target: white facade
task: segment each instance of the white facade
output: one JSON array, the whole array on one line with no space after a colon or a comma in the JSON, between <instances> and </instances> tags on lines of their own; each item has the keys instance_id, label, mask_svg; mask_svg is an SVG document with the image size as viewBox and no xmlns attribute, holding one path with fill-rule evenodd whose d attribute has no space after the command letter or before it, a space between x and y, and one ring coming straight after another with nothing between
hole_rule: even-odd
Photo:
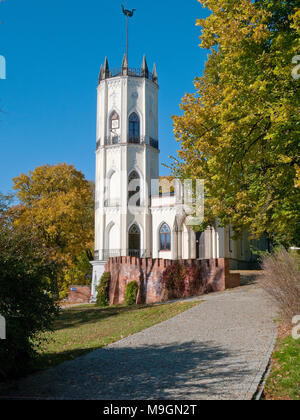
<instances>
[{"instance_id":1,"label":"white facade","mask_svg":"<svg viewBox=\"0 0 300 420\"><path fill-rule=\"evenodd\" d=\"M121 70L109 71L107 59L101 68L97 90L97 139L96 162L96 199L95 222L95 259L93 263L93 275L92 294L95 298L95 289L104 270L105 262L109 256L135 256L169 259L212 258L225 257L237 257L238 250L235 243L230 247L227 230L223 228L209 228L200 236L187 226L185 213L182 209L179 193L172 195L159 195L158 107L158 90L156 67L150 75L144 56L142 70L129 70L124 56ZM243 251L246 255L248 247L246 237Z\"/></svg>"}]
</instances>

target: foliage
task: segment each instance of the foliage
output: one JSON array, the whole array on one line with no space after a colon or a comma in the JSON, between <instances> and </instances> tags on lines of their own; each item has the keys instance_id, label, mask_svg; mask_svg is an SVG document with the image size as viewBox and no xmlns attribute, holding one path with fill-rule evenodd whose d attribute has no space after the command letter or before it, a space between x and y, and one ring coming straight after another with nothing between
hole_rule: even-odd
<instances>
[{"instance_id":1,"label":"foliage","mask_svg":"<svg viewBox=\"0 0 300 420\"><path fill-rule=\"evenodd\" d=\"M9 219L1 215L0 220L0 313L6 320L6 340L0 340L0 381L23 374L30 370L37 350L43 344L38 338L41 333L50 329L58 309L55 304L50 279L56 275L57 266L49 260L48 252L28 230L13 229Z\"/></svg>"},{"instance_id":2,"label":"foliage","mask_svg":"<svg viewBox=\"0 0 300 420\"><path fill-rule=\"evenodd\" d=\"M284 319L291 324L292 317L300 314L300 256L295 253L288 253L285 249L281 249L273 255L264 256L262 266L264 270L264 274L261 281L262 286L273 299L278 306Z\"/></svg>"},{"instance_id":3,"label":"foliage","mask_svg":"<svg viewBox=\"0 0 300 420\"><path fill-rule=\"evenodd\" d=\"M51 251L51 259L60 263L65 268L59 274L57 281L57 286L62 298L69 284L89 273L86 262L87 258L91 258L93 246L94 212L94 200L92 187L81 172L76 170L72 165L59 164L54 166L46 165L38 167L28 175L22 174L14 179L14 185L20 204L15 210L14 221L16 227L30 229L43 245ZM85 260L81 259L84 252L86 255ZM71 278L75 274L75 279Z\"/></svg>"},{"instance_id":4,"label":"foliage","mask_svg":"<svg viewBox=\"0 0 300 420\"><path fill-rule=\"evenodd\" d=\"M125 297L125 301L126 305L130 306L131 305L135 305L136 303L137 296L139 287L137 282L136 281L132 281L128 283L126 287Z\"/></svg>"},{"instance_id":5,"label":"foliage","mask_svg":"<svg viewBox=\"0 0 300 420\"><path fill-rule=\"evenodd\" d=\"M194 266L185 265L179 262L175 262L175 263L169 266L164 270L163 275L163 283L166 293L165 299L175 299L190 296L203 294L205 290L202 283L199 268Z\"/></svg>"},{"instance_id":6,"label":"foliage","mask_svg":"<svg viewBox=\"0 0 300 420\"><path fill-rule=\"evenodd\" d=\"M109 305L109 287L111 279L111 274L108 272L104 272L100 280L100 282L97 288L97 296L96 305L104 307Z\"/></svg>"},{"instance_id":7,"label":"foliage","mask_svg":"<svg viewBox=\"0 0 300 420\"><path fill-rule=\"evenodd\" d=\"M182 101L183 116L173 117L175 137L181 144L179 158L174 160L173 174L183 179L205 179L205 218L202 229L209 224L213 225L217 217L222 226L231 223L237 236L244 230L249 230L253 237L260 237L264 232L277 243L300 245L300 204L299 171L300 152L299 137L299 81L292 78L292 60L299 52L300 11L295 0L284 1L274 0L199 0L202 5L209 8L213 13L207 18L196 21L202 27L201 46L210 50L203 77L195 78L196 94L186 94Z\"/></svg>"},{"instance_id":8,"label":"foliage","mask_svg":"<svg viewBox=\"0 0 300 420\"><path fill-rule=\"evenodd\" d=\"M185 289L184 274L184 266L177 262L167 267L163 274L163 280L164 286L167 291L168 295L167 299L176 298L182 298Z\"/></svg>"},{"instance_id":9,"label":"foliage","mask_svg":"<svg viewBox=\"0 0 300 420\"><path fill-rule=\"evenodd\" d=\"M267 380L265 389L266 399L275 400L285 400L289 399L294 400L300 400L300 384L299 380L300 364L300 340L296 340L289 336L278 340L275 350L272 357L272 367L271 372Z\"/></svg>"},{"instance_id":10,"label":"foliage","mask_svg":"<svg viewBox=\"0 0 300 420\"><path fill-rule=\"evenodd\" d=\"M0 192L0 217L8 210L13 200L13 196L11 195L5 195Z\"/></svg>"},{"instance_id":11,"label":"foliage","mask_svg":"<svg viewBox=\"0 0 300 420\"><path fill-rule=\"evenodd\" d=\"M81 255L77 256L73 259L73 264L69 267L65 267L63 270L63 275L59 277L58 281L62 280L61 284L59 284L60 297L64 297L68 295L69 289L68 285L80 285L82 286L91 284L92 271L92 267L85 251Z\"/></svg>"},{"instance_id":12,"label":"foliage","mask_svg":"<svg viewBox=\"0 0 300 420\"><path fill-rule=\"evenodd\" d=\"M170 174L169 176L160 176L159 179L159 194L170 194L175 192L174 183L174 176L173 178Z\"/></svg>"},{"instance_id":13,"label":"foliage","mask_svg":"<svg viewBox=\"0 0 300 420\"><path fill-rule=\"evenodd\" d=\"M204 294L206 290L202 282L199 268L195 266L188 266L184 267L184 280L185 286L184 295L187 296L194 296Z\"/></svg>"}]
</instances>

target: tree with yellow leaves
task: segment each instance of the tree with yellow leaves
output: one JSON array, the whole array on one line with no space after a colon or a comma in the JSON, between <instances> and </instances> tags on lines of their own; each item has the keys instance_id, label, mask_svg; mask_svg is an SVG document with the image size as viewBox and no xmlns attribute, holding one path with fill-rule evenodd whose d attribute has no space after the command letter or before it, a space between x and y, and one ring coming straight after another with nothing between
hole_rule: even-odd
<instances>
[{"instance_id":1,"label":"tree with yellow leaves","mask_svg":"<svg viewBox=\"0 0 300 420\"><path fill-rule=\"evenodd\" d=\"M299 33L300 27L300 12L296 1L262 0L199 0L202 5L209 8L213 13L206 19L197 20L197 24L203 27L200 46L210 50L203 77L195 78L196 94L185 94L181 106L184 115L174 117L174 129L176 138L180 143L179 159L174 159L173 174L182 178L205 179L206 198L205 207L205 219L201 229L218 219L223 226L231 222L237 235L244 230L249 230L255 238L265 233L276 243L300 245L300 200L299 177L300 149L299 143L300 126L299 81L292 77L293 57L300 53Z\"/></svg>"},{"instance_id":2,"label":"tree with yellow leaves","mask_svg":"<svg viewBox=\"0 0 300 420\"><path fill-rule=\"evenodd\" d=\"M74 281L84 281L89 259L92 259L94 220L94 197L92 185L85 179L83 174L71 165L63 164L56 165L46 165L38 167L27 175L22 174L14 179L14 188L20 203L14 217L15 226L19 228L25 227L30 229L40 240L44 247L50 250L51 258L59 262L63 268L57 280L57 287L61 297L66 294L68 285Z\"/></svg>"}]
</instances>

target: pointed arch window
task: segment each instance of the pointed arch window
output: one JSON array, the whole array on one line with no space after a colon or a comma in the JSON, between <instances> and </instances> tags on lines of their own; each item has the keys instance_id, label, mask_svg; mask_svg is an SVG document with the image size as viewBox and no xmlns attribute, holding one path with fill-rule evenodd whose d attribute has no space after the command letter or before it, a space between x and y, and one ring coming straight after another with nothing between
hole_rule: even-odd
<instances>
[{"instance_id":1,"label":"pointed arch window","mask_svg":"<svg viewBox=\"0 0 300 420\"><path fill-rule=\"evenodd\" d=\"M136 171L132 171L129 176L128 179L128 203L132 197L135 196L135 206L140 207L141 203L140 196L140 178L137 172Z\"/></svg>"},{"instance_id":2,"label":"pointed arch window","mask_svg":"<svg viewBox=\"0 0 300 420\"><path fill-rule=\"evenodd\" d=\"M160 250L163 251L170 251L171 249L171 232L169 227L165 222L161 227L159 232L160 238Z\"/></svg>"},{"instance_id":3,"label":"pointed arch window","mask_svg":"<svg viewBox=\"0 0 300 420\"><path fill-rule=\"evenodd\" d=\"M140 143L140 120L138 116L134 111L130 116L129 119L129 143Z\"/></svg>"},{"instance_id":4,"label":"pointed arch window","mask_svg":"<svg viewBox=\"0 0 300 420\"><path fill-rule=\"evenodd\" d=\"M140 256L140 252L141 236L140 230L137 224L133 224L130 228L128 233L129 237L128 239L129 251L129 256L133 256L138 257Z\"/></svg>"}]
</instances>

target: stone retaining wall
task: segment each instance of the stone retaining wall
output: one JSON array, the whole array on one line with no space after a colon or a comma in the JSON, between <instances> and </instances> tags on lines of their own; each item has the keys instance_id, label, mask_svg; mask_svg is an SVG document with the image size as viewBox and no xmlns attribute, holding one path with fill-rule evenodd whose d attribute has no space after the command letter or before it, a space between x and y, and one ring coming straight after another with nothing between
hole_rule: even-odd
<instances>
[{"instance_id":1,"label":"stone retaining wall","mask_svg":"<svg viewBox=\"0 0 300 420\"><path fill-rule=\"evenodd\" d=\"M164 285L163 275L167 267L174 264L180 264L187 268L197 268L197 270L186 270L184 280L185 286L184 297L200 294L200 290L205 293L224 290L229 288L238 287L240 284L240 278L239 274L231 274L229 268L229 259L224 258L205 260L181 260L177 261L160 259L125 257L117 257L115 258L110 258L105 267L105 271L111 272L111 280L109 294L111 304L120 304L124 303L125 292L127 283L134 280L139 284L138 303L156 303L166 300L166 291ZM199 278L199 274L195 278L195 272L201 273Z\"/></svg>"},{"instance_id":2,"label":"stone retaining wall","mask_svg":"<svg viewBox=\"0 0 300 420\"><path fill-rule=\"evenodd\" d=\"M89 286L70 286L69 290L68 299L68 303L89 303L91 295L91 287Z\"/></svg>"}]
</instances>

